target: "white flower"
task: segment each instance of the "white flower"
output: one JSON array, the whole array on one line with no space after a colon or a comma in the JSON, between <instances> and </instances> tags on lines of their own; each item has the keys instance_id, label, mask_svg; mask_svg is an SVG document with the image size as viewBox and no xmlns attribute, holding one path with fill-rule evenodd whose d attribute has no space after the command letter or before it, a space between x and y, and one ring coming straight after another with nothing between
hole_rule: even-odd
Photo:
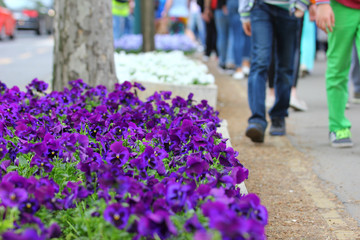
<instances>
[{"instance_id":1,"label":"white flower","mask_svg":"<svg viewBox=\"0 0 360 240\"><path fill-rule=\"evenodd\" d=\"M125 52L115 53L115 60L116 74L120 82L123 82L127 80L134 80L157 83L169 83L181 85L200 84L214 84L215 80L213 75L209 74L207 66L200 62L191 59L184 55L183 51L173 51L171 52L153 52L134 54L126 54Z\"/></svg>"}]
</instances>

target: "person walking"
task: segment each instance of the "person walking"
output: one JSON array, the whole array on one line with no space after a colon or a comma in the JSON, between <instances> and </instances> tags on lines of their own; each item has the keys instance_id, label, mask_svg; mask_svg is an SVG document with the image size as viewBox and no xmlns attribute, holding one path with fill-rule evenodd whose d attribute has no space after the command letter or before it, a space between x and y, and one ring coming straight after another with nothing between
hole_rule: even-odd
<instances>
[{"instance_id":1,"label":"person walking","mask_svg":"<svg viewBox=\"0 0 360 240\"><path fill-rule=\"evenodd\" d=\"M196 0L191 0L190 5L190 13L188 26L189 30L191 30L195 36L198 36L199 41L201 45L201 47L205 46L206 31L205 30L205 24L201 14L201 9L199 5Z\"/></svg>"},{"instance_id":2,"label":"person walking","mask_svg":"<svg viewBox=\"0 0 360 240\"><path fill-rule=\"evenodd\" d=\"M296 32L298 24L297 18L302 17L309 3L307 1L293 0L240 0L240 10L243 27L246 34L251 37L251 64L250 73L248 81L248 100L251 113L246 131L246 136L250 138L252 142L264 142L265 131L268 124L266 117L265 102L267 73L270 65L273 43L272 38L276 39L275 43L276 73L275 85L276 98L275 103L269 112L271 120L270 134L277 136L286 135L285 119L288 115L288 111L290 98L290 92L292 85L292 77L294 69L294 56L295 50Z\"/></svg>"},{"instance_id":3,"label":"person walking","mask_svg":"<svg viewBox=\"0 0 360 240\"><path fill-rule=\"evenodd\" d=\"M170 19L170 31L168 31L172 34L182 34L187 33L188 35L187 28L187 24L188 18L190 14L190 0L167 0L162 14L163 17L169 17Z\"/></svg>"},{"instance_id":4,"label":"person walking","mask_svg":"<svg viewBox=\"0 0 360 240\"><path fill-rule=\"evenodd\" d=\"M229 39L229 32L230 28L229 23L228 11L226 3L227 0L217 0L216 3L216 8L214 12L215 23L216 27L217 35L217 47L219 55L218 65L220 73L229 73L233 72L231 70L227 68L227 61L228 57L227 55L228 51Z\"/></svg>"},{"instance_id":5,"label":"person walking","mask_svg":"<svg viewBox=\"0 0 360 240\"><path fill-rule=\"evenodd\" d=\"M198 3L201 9L202 15L203 20L205 21L206 29L206 47L204 52L203 61L206 62L208 61L213 51L217 54L215 55L218 56L218 53L216 45L217 39L217 35L214 17L214 11L216 8L216 1L214 0L197 0Z\"/></svg>"},{"instance_id":6,"label":"person walking","mask_svg":"<svg viewBox=\"0 0 360 240\"><path fill-rule=\"evenodd\" d=\"M118 40L125 34L130 34L132 31L132 27L131 14L133 7L133 0L112 0L112 7L113 25L113 29L114 41Z\"/></svg>"},{"instance_id":7,"label":"person walking","mask_svg":"<svg viewBox=\"0 0 360 240\"><path fill-rule=\"evenodd\" d=\"M233 78L238 79L242 79L249 74L250 66L250 37L246 35L244 31L240 20L239 7L239 0L227 0L227 6L229 22L230 27L230 31L233 35L233 45L228 44L231 49L229 50L233 52L234 58L235 68L235 73L233 74Z\"/></svg>"},{"instance_id":8,"label":"person walking","mask_svg":"<svg viewBox=\"0 0 360 240\"><path fill-rule=\"evenodd\" d=\"M319 28L328 33L327 67L326 72L326 87L329 116L329 138L331 146L340 148L353 146L352 138L350 129L352 124L345 115L346 104L348 100L348 78L351 61L351 54L354 41L356 42L359 55L360 46L360 0L316 0L317 5L316 18L316 23Z\"/></svg>"}]
</instances>

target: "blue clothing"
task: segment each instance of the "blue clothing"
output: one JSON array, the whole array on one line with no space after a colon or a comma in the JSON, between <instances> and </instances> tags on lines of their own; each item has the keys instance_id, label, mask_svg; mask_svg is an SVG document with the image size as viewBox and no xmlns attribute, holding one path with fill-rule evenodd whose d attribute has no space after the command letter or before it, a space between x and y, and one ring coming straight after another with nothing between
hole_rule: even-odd
<instances>
[{"instance_id":1,"label":"blue clothing","mask_svg":"<svg viewBox=\"0 0 360 240\"><path fill-rule=\"evenodd\" d=\"M189 9L188 0L173 0L172 4L169 10L168 15L170 17L178 17L187 18L189 15Z\"/></svg>"},{"instance_id":2,"label":"blue clothing","mask_svg":"<svg viewBox=\"0 0 360 240\"><path fill-rule=\"evenodd\" d=\"M226 65L229 36L229 25L228 16L224 14L224 12L220 9L216 9L214 13L215 22L216 26L217 34L217 48L219 55L219 64L220 66L224 66Z\"/></svg>"},{"instance_id":3,"label":"blue clothing","mask_svg":"<svg viewBox=\"0 0 360 240\"><path fill-rule=\"evenodd\" d=\"M241 21L249 21L250 19L250 12L252 8L253 8L257 1L253 0L239 0L239 12L241 16ZM305 11L310 2L309 0L287 0L288 4L285 4L288 6L291 13L295 12L296 8ZM269 5L275 5L275 4L276 1L269 0L264 0L267 1L268 3L270 2L274 2L274 3ZM282 1L284 0L279 0Z\"/></svg>"},{"instance_id":4,"label":"blue clothing","mask_svg":"<svg viewBox=\"0 0 360 240\"><path fill-rule=\"evenodd\" d=\"M274 106L270 109L269 114L271 119L277 118L284 119L288 114L288 110L290 98L290 92L292 84L292 77L294 66L294 57L296 36L297 20L294 16L290 16L288 11L282 8L267 4L261 0L257 0L251 11L250 18L252 30L251 45L251 65L250 74L248 80L248 100L251 112L251 116L248 121L251 123L260 123L265 130L267 125L265 105L266 85L267 76L271 60L273 45L272 39L276 38L275 57L275 61L276 65L275 70L275 92L276 98Z\"/></svg>"},{"instance_id":5,"label":"blue clothing","mask_svg":"<svg viewBox=\"0 0 360 240\"><path fill-rule=\"evenodd\" d=\"M206 31L205 24L204 20L203 20L200 12L198 13L191 13L189 17L188 25L187 27L195 34L197 31L198 35L198 36L203 46L207 45L206 44L205 42L206 36Z\"/></svg>"},{"instance_id":6,"label":"blue clothing","mask_svg":"<svg viewBox=\"0 0 360 240\"><path fill-rule=\"evenodd\" d=\"M155 14L155 19L163 18L162 17L162 15L161 15L163 11L165 6L166 0L157 0L158 2L157 8Z\"/></svg>"},{"instance_id":7,"label":"blue clothing","mask_svg":"<svg viewBox=\"0 0 360 240\"><path fill-rule=\"evenodd\" d=\"M355 42L354 40L354 43L352 51L352 60L349 76L350 81L353 83L354 91L356 93L360 93L360 72L359 57Z\"/></svg>"},{"instance_id":8,"label":"blue clothing","mask_svg":"<svg viewBox=\"0 0 360 240\"><path fill-rule=\"evenodd\" d=\"M316 45L316 28L315 23L310 21L309 17L309 13L310 12L306 11L304 17L303 23L303 27L301 41L301 57L300 64L305 66L308 71L312 71L313 69L315 59Z\"/></svg>"},{"instance_id":9,"label":"blue clothing","mask_svg":"<svg viewBox=\"0 0 360 240\"><path fill-rule=\"evenodd\" d=\"M130 34L132 33L133 25L133 17L134 16L130 15L126 17L118 16L113 15L113 33L114 39L115 41L120 39L124 34Z\"/></svg>"},{"instance_id":10,"label":"blue clothing","mask_svg":"<svg viewBox=\"0 0 360 240\"><path fill-rule=\"evenodd\" d=\"M247 36L243 30L241 21L240 20L240 16L238 12L239 4L238 5L238 0L227 0L227 6L229 14L230 32L234 33L233 34L233 45L232 49L231 49L234 54L234 62L237 68L242 66L243 59L244 60L249 60L250 56L250 37Z\"/></svg>"}]
</instances>

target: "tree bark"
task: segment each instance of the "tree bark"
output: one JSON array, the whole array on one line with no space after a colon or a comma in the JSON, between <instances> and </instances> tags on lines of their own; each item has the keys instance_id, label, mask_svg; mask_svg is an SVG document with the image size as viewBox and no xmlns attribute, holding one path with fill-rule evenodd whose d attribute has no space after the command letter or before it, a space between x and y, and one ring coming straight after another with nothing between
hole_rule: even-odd
<instances>
[{"instance_id":1,"label":"tree bark","mask_svg":"<svg viewBox=\"0 0 360 240\"><path fill-rule=\"evenodd\" d=\"M59 91L68 85L69 81L81 78L91 86L100 85L104 85L108 88L112 88L117 81L115 73L112 23L111 0L88 0L84 1L64 0L55 0L55 7L56 15L54 21L54 40L55 38L54 51L53 82L53 90Z\"/></svg>"},{"instance_id":2,"label":"tree bark","mask_svg":"<svg viewBox=\"0 0 360 240\"><path fill-rule=\"evenodd\" d=\"M154 0L141 0L141 24L143 39L143 52L154 51L155 49L155 42L154 37L155 33L154 16Z\"/></svg>"}]
</instances>

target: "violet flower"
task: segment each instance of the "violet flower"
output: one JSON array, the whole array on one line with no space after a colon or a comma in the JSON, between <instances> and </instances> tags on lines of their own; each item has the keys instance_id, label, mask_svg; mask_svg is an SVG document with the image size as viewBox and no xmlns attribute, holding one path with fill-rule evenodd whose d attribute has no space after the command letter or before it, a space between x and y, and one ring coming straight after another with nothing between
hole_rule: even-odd
<instances>
[{"instance_id":1,"label":"violet flower","mask_svg":"<svg viewBox=\"0 0 360 240\"><path fill-rule=\"evenodd\" d=\"M3 181L4 182L0 183L0 198L5 205L11 207L15 207L19 205L19 204L27 199L27 191L21 188L15 188L11 183Z\"/></svg>"},{"instance_id":2,"label":"violet flower","mask_svg":"<svg viewBox=\"0 0 360 240\"><path fill-rule=\"evenodd\" d=\"M122 166L128 161L129 157L129 150L125 147L124 147L122 142L121 141L113 143L110 147L111 150L110 154L109 152L106 158L106 161L114 165Z\"/></svg>"},{"instance_id":3,"label":"violet flower","mask_svg":"<svg viewBox=\"0 0 360 240\"><path fill-rule=\"evenodd\" d=\"M165 239L173 235L177 235L177 231L176 228L170 220L168 212L162 211L161 210L153 213L149 213L141 218L138 223L138 231L141 236L147 237L154 238L155 235L158 235L160 239Z\"/></svg>"},{"instance_id":4,"label":"violet flower","mask_svg":"<svg viewBox=\"0 0 360 240\"><path fill-rule=\"evenodd\" d=\"M4 158L8 151L5 145L0 145L0 160Z\"/></svg>"},{"instance_id":5,"label":"violet flower","mask_svg":"<svg viewBox=\"0 0 360 240\"><path fill-rule=\"evenodd\" d=\"M106 207L104 214L104 219L112 224L119 229L124 229L127 224L128 219L129 217L129 213L128 209L124 207L119 203L114 203Z\"/></svg>"}]
</instances>

